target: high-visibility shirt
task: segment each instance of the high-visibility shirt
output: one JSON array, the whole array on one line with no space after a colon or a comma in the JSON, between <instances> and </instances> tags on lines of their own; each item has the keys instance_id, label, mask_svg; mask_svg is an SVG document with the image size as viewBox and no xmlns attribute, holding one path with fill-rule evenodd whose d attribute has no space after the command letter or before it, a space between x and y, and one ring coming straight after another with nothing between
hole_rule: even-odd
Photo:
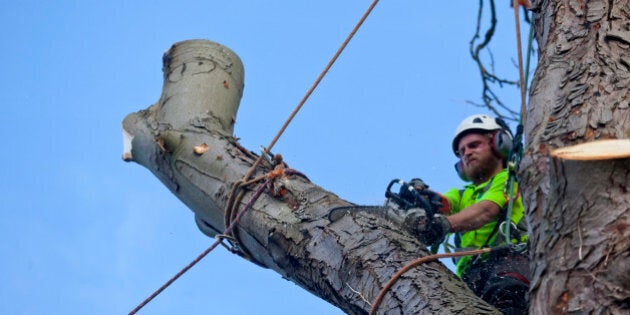
<instances>
[{"instance_id":1,"label":"high-visibility shirt","mask_svg":"<svg viewBox=\"0 0 630 315\"><path fill-rule=\"evenodd\" d=\"M469 206L484 200L492 201L499 206L502 210L501 214L494 220L475 230L456 233L456 238L459 238L455 245L456 249L478 249L484 246L490 246L495 245L494 240L499 233L498 229L493 233L497 224L505 217L509 196L504 195L505 184L508 179L508 173L507 168L503 170L487 181L478 185L472 184L466 185L463 190L455 188L449 190L444 195L448 200L450 204L451 214L457 213ZM515 190L513 195L518 197L512 205L511 221L516 225L520 222L524 214L524 209L522 201L515 185ZM465 256L457 261L456 268L457 275L461 277L469 265L473 257ZM526 241L526 235L519 240L512 240L512 242L521 242Z\"/></svg>"}]
</instances>

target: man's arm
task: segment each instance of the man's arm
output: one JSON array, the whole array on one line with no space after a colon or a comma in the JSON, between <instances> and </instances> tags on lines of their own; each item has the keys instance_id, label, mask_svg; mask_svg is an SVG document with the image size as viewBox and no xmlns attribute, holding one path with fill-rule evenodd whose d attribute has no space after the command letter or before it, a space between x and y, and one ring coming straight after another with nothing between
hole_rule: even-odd
<instances>
[{"instance_id":1,"label":"man's arm","mask_svg":"<svg viewBox=\"0 0 630 315\"><path fill-rule=\"evenodd\" d=\"M446 217L451 226L451 232L461 232L475 230L494 220L500 213L500 207L494 202L487 200L483 200L479 202L469 206L457 213Z\"/></svg>"}]
</instances>

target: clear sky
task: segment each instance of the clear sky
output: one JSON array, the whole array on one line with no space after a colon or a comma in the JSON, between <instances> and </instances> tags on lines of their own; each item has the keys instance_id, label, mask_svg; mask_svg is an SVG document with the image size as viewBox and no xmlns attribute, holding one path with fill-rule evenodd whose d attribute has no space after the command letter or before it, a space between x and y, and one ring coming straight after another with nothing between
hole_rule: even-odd
<instances>
[{"instance_id":1,"label":"clear sky","mask_svg":"<svg viewBox=\"0 0 630 315\"><path fill-rule=\"evenodd\" d=\"M321 1L37 1L3 1L0 22L2 28L0 118L4 149L0 157L0 246L1 258L0 314L126 314L213 242L196 229L192 213L143 166L122 162L121 120L129 113L144 109L158 100L162 88L161 56L173 43L188 39L209 39L225 45L240 55L245 67L245 88L234 132L244 146L256 152L261 145L267 145L371 1ZM312 181L347 200L361 204L382 204L385 188L390 179L420 177L438 192L463 184L452 169L456 160L449 147L456 124L469 115L487 111L470 105L466 101L480 102L481 85L475 64L469 56L469 43L475 28L478 1L381 1L272 151L283 154L290 166L308 175ZM269 270L262 269L219 247L149 304L139 314L342 314L340 310ZM513 13L506 0L498 4L499 28L492 50L497 71L511 79L517 79ZM504 100L518 109L517 87L503 88Z\"/></svg>"}]
</instances>

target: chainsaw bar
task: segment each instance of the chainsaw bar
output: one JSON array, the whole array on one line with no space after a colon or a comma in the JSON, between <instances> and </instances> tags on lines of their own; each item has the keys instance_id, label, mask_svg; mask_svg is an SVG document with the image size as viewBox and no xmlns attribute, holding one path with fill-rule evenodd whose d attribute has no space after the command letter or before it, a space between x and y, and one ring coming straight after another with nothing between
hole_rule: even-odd
<instances>
[{"instance_id":1,"label":"chainsaw bar","mask_svg":"<svg viewBox=\"0 0 630 315\"><path fill-rule=\"evenodd\" d=\"M342 218L343 216L360 212L363 212L375 215L387 219L387 212L392 210L391 208L383 206L340 206L342 207L337 207L330 210L328 214L328 218L330 222L335 222Z\"/></svg>"}]
</instances>

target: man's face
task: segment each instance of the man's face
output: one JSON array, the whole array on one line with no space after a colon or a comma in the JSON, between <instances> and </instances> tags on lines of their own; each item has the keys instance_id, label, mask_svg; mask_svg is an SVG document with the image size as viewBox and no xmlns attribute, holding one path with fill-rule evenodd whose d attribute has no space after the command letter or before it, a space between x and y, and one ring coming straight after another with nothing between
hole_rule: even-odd
<instances>
[{"instance_id":1,"label":"man's face","mask_svg":"<svg viewBox=\"0 0 630 315\"><path fill-rule=\"evenodd\" d=\"M502 169L502 161L493 152L490 143L490 139L487 134L470 133L462 137L459 142L458 152L462 161L464 174L476 183L481 179L486 180L496 172Z\"/></svg>"}]
</instances>

